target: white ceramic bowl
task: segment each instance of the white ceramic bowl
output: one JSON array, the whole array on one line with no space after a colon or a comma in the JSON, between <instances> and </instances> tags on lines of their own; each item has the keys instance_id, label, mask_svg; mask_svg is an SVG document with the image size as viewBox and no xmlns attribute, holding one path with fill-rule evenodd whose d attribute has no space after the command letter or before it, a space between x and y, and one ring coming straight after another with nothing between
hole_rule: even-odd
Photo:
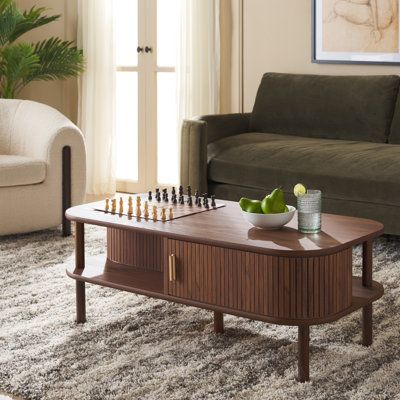
<instances>
[{"instance_id":1,"label":"white ceramic bowl","mask_svg":"<svg viewBox=\"0 0 400 400\"><path fill-rule=\"evenodd\" d=\"M284 213L272 214L266 214L250 213L242 210L242 213L246 220L255 226L263 229L270 230L279 229L291 221L295 213L296 208L288 205L289 211Z\"/></svg>"}]
</instances>

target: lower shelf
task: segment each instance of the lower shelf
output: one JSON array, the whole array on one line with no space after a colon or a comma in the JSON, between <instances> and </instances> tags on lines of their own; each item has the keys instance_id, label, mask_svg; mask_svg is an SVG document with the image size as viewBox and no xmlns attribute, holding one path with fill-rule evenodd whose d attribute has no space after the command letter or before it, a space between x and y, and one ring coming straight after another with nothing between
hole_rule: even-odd
<instances>
[{"instance_id":1,"label":"lower shelf","mask_svg":"<svg viewBox=\"0 0 400 400\"><path fill-rule=\"evenodd\" d=\"M97 257L87 257L85 264L85 268L82 270L77 269L73 266L67 267L67 275L74 279L103 286L117 289L152 296L153 294L160 294L164 293L163 284L163 273L158 271L146 270L120 264L115 264L109 261L102 255Z\"/></svg>"},{"instance_id":2,"label":"lower shelf","mask_svg":"<svg viewBox=\"0 0 400 400\"><path fill-rule=\"evenodd\" d=\"M383 294L383 286L374 280L371 288L363 287L361 278L357 277L353 277L352 283L353 293L351 306L339 313L318 319L290 319L271 317L264 315L254 314L243 310L229 309L214 304L210 304L172 296L164 292L164 276L162 272L140 269L120 264L115 264L106 260L104 256L87 257L84 270L76 269L73 264L67 268L67 275L74 279L103 286L153 297L197 307L218 311L243 317L277 324L297 326L298 325L315 325L334 321L367 305L380 298Z\"/></svg>"}]
</instances>

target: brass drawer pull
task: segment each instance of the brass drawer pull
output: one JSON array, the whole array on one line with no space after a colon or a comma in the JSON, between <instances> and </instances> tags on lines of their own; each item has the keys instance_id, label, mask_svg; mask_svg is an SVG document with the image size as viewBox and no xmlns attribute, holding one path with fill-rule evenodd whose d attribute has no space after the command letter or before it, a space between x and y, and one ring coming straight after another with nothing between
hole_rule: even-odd
<instances>
[{"instance_id":1,"label":"brass drawer pull","mask_svg":"<svg viewBox=\"0 0 400 400\"><path fill-rule=\"evenodd\" d=\"M175 254L171 254L170 256L169 254L169 281L176 281L176 258Z\"/></svg>"}]
</instances>

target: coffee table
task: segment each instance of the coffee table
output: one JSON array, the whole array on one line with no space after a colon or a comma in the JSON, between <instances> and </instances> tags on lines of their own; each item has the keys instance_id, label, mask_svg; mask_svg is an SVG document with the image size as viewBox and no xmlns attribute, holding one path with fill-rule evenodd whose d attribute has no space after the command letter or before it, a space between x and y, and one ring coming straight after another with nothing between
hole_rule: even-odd
<instances>
[{"instance_id":1,"label":"coffee table","mask_svg":"<svg viewBox=\"0 0 400 400\"><path fill-rule=\"evenodd\" d=\"M96 211L103 203L92 203L71 208L65 213L68 219L75 222L76 248L75 264L67 268L67 275L76 280L76 304L77 322L82 323L86 321L85 298L85 282L91 283L214 311L214 329L218 334L224 331L223 313L277 324L298 326L298 379L302 382L309 380L309 342L310 326L332 322L362 308L362 343L366 346L372 345L372 303L383 295L383 288L381 284L372 280L372 241L383 233L383 224L371 220L328 214L322 214L322 232L318 234L303 234L297 231L297 215L283 230L265 231L253 227L245 221L237 203L225 201L225 207L165 222L131 218L127 216ZM107 257L85 257L84 238L84 223L107 227ZM360 243L363 248L362 277L352 276L352 248Z\"/></svg>"}]
</instances>

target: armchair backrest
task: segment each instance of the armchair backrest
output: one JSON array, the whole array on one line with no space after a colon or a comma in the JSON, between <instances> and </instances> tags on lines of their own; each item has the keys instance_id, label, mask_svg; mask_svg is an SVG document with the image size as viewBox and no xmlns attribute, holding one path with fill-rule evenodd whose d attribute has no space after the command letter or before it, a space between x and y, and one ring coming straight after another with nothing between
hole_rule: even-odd
<instances>
[{"instance_id":1,"label":"armchair backrest","mask_svg":"<svg viewBox=\"0 0 400 400\"><path fill-rule=\"evenodd\" d=\"M399 89L400 80L399 76L393 75L369 76L345 76L305 75L274 73L268 73L263 76L257 95L250 123L250 127L252 131L334 139L365 141L383 143L387 142Z\"/></svg>"},{"instance_id":2,"label":"armchair backrest","mask_svg":"<svg viewBox=\"0 0 400 400\"><path fill-rule=\"evenodd\" d=\"M17 110L22 101L23 100L12 100L0 99L0 154L4 154L6 155L11 154L12 149L12 145L13 125Z\"/></svg>"}]
</instances>

